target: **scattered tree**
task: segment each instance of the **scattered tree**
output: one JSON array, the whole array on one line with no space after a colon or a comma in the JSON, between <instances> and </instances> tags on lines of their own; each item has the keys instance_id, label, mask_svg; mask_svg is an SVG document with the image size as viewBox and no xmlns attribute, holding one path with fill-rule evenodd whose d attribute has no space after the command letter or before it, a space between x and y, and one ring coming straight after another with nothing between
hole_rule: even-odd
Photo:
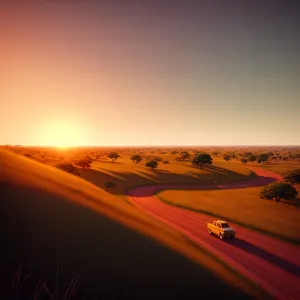
<instances>
[{"instance_id":1,"label":"scattered tree","mask_svg":"<svg viewBox=\"0 0 300 300\"><path fill-rule=\"evenodd\" d=\"M169 164L169 162L170 161L167 160L163 161L163 164Z\"/></svg>"},{"instance_id":2,"label":"scattered tree","mask_svg":"<svg viewBox=\"0 0 300 300\"><path fill-rule=\"evenodd\" d=\"M147 167L151 168L151 170L156 169L158 166L158 162L155 160L150 160L152 161L148 161L145 165Z\"/></svg>"},{"instance_id":3,"label":"scattered tree","mask_svg":"<svg viewBox=\"0 0 300 300\"><path fill-rule=\"evenodd\" d=\"M247 164L248 160L246 158L242 158L241 161L242 163Z\"/></svg>"},{"instance_id":4,"label":"scattered tree","mask_svg":"<svg viewBox=\"0 0 300 300\"><path fill-rule=\"evenodd\" d=\"M212 159L210 155L206 153L198 153L200 154L196 154L192 161L192 164L199 165L201 169L204 166L202 165L208 164L212 164Z\"/></svg>"},{"instance_id":5,"label":"scattered tree","mask_svg":"<svg viewBox=\"0 0 300 300\"><path fill-rule=\"evenodd\" d=\"M131 158L130 158L132 161L134 163L137 156L137 154L135 154L131 155Z\"/></svg>"},{"instance_id":6,"label":"scattered tree","mask_svg":"<svg viewBox=\"0 0 300 300\"><path fill-rule=\"evenodd\" d=\"M184 151L180 153L181 155L181 159L183 160L190 159L191 155L189 152L185 151Z\"/></svg>"},{"instance_id":7,"label":"scattered tree","mask_svg":"<svg viewBox=\"0 0 300 300\"><path fill-rule=\"evenodd\" d=\"M110 152L108 155L108 156L113 162L117 160L120 156L118 153L114 152Z\"/></svg>"},{"instance_id":8,"label":"scattered tree","mask_svg":"<svg viewBox=\"0 0 300 300\"><path fill-rule=\"evenodd\" d=\"M248 158L253 155L253 153L249 151L244 153L243 154L244 157L248 157Z\"/></svg>"},{"instance_id":9,"label":"scattered tree","mask_svg":"<svg viewBox=\"0 0 300 300\"><path fill-rule=\"evenodd\" d=\"M131 157L132 162L134 163L134 161L137 165L142 159L142 157L141 156L137 154L133 154Z\"/></svg>"},{"instance_id":10,"label":"scattered tree","mask_svg":"<svg viewBox=\"0 0 300 300\"><path fill-rule=\"evenodd\" d=\"M67 162L63 162L61 163L55 165L55 166L60 169L64 171L74 175L79 176L79 173L77 168L74 164Z\"/></svg>"},{"instance_id":11,"label":"scattered tree","mask_svg":"<svg viewBox=\"0 0 300 300\"><path fill-rule=\"evenodd\" d=\"M139 155L137 155L135 159L136 163L137 164L141 162L142 161L142 157Z\"/></svg>"},{"instance_id":12,"label":"scattered tree","mask_svg":"<svg viewBox=\"0 0 300 300\"><path fill-rule=\"evenodd\" d=\"M260 163L266 162L269 158L269 155L267 153L263 153L259 155L257 159L257 162Z\"/></svg>"},{"instance_id":13,"label":"scattered tree","mask_svg":"<svg viewBox=\"0 0 300 300\"><path fill-rule=\"evenodd\" d=\"M294 199L298 194L298 193L294 187L288 183L282 182L274 182L272 183L267 185L263 187L261 192L260 195L261 198L269 199L269 200L274 198L278 203L281 199L290 200Z\"/></svg>"},{"instance_id":14,"label":"scattered tree","mask_svg":"<svg viewBox=\"0 0 300 300\"><path fill-rule=\"evenodd\" d=\"M81 159L75 163L78 167L85 168L89 168L91 167L90 162L89 160L85 159Z\"/></svg>"},{"instance_id":15,"label":"scattered tree","mask_svg":"<svg viewBox=\"0 0 300 300\"><path fill-rule=\"evenodd\" d=\"M223 157L226 162L228 162L231 158L231 156L227 154L226 153Z\"/></svg>"},{"instance_id":16,"label":"scattered tree","mask_svg":"<svg viewBox=\"0 0 300 300\"><path fill-rule=\"evenodd\" d=\"M113 188L117 185L113 182L108 181L104 183L104 185L106 189L107 192L110 188Z\"/></svg>"},{"instance_id":17,"label":"scattered tree","mask_svg":"<svg viewBox=\"0 0 300 300\"><path fill-rule=\"evenodd\" d=\"M300 169L295 169L297 170L293 170L287 173L284 177L284 181L289 183L293 186L296 183L300 183Z\"/></svg>"},{"instance_id":18,"label":"scattered tree","mask_svg":"<svg viewBox=\"0 0 300 300\"><path fill-rule=\"evenodd\" d=\"M248 159L249 162L255 162L257 160L257 156L253 154L249 156Z\"/></svg>"}]
</instances>

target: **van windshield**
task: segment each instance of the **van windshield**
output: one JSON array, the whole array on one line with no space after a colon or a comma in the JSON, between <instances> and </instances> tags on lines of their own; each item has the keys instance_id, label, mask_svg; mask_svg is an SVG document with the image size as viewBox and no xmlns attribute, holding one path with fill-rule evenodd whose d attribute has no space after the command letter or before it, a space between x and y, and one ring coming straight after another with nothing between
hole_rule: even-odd
<instances>
[{"instance_id":1,"label":"van windshield","mask_svg":"<svg viewBox=\"0 0 300 300\"><path fill-rule=\"evenodd\" d=\"M226 223L221 223L221 227L224 228L229 228L229 225Z\"/></svg>"}]
</instances>

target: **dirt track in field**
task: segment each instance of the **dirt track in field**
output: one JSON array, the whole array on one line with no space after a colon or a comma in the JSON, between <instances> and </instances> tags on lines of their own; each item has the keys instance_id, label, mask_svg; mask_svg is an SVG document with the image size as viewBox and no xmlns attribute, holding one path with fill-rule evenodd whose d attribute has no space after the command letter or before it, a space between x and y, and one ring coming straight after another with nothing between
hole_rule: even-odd
<instances>
[{"instance_id":1,"label":"dirt track in field","mask_svg":"<svg viewBox=\"0 0 300 300\"><path fill-rule=\"evenodd\" d=\"M269 170L255 167L248 167L256 173L257 177L243 182L218 185L219 184L185 186L187 185L166 185L139 187L135 188L128 192L131 201L137 208L170 225L186 235L196 243L216 255L252 281L258 284L277 299L289 299L300 300L300 247L285 242L235 224L229 223L236 229L237 237L234 241L223 241L216 237L209 235L206 228L206 222L212 222L215 218L210 216L168 205L162 202L154 195L157 190L180 189L238 189L265 185L275 180L279 181L282 180L282 176Z\"/></svg>"}]
</instances>

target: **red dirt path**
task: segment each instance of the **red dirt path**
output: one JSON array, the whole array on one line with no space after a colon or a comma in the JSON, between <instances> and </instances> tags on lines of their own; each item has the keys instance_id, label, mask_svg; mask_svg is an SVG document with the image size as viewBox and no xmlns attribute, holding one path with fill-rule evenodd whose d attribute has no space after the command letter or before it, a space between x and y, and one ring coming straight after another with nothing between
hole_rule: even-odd
<instances>
[{"instance_id":1,"label":"red dirt path","mask_svg":"<svg viewBox=\"0 0 300 300\"><path fill-rule=\"evenodd\" d=\"M215 219L213 217L187 210L165 204L156 198L154 194L156 190L181 189L226 189L262 186L275 180L279 181L282 180L282 176L269 170L253 167L248 168L256 173L257 177L243 182L218 185L192 185L188 187L185 185L166 185L139 187L135 188L128 192L131 202L138 208L173 227L187 236L202 247L213 253L248 278L259 285L277 299L289 299L300 300L300 247L290 244L261 233L231 223L237 232L237 238L233 241L223 241L215 237L208 234L206 227L206 223Z\"/></svg>"}]
</instances>

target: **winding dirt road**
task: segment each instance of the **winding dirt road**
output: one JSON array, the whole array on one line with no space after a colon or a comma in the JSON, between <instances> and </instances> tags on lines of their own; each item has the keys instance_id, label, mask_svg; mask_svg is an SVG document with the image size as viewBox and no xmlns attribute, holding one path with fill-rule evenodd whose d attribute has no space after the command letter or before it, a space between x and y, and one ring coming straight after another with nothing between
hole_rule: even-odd
<instances>
[{"instance_id":1,"label":"winding dirt road","mask_svg":"<svg viewBox=\"0 0 300 300\"><path fill-rule=\"evenodd\" d=\"M167 185L140 187L135 188L127 193L132 203L139 209L168 224L177 230L183 233L202 247L210 251L229 264L245 276L262 287L276 299L288 300L292 299L296 300L300 300L300 247L287 243L269 236L231 223L237 232L237 238L233 241L223 241L215 237L208 234L206 227L206 223L215 219L213 217L172 206L166 204L157 199L154 195L155 191L159 190L178 189L231 189L261 186L276 180L281 182L282 178L279 174L264 169L253 167L248 168L256 173L257 177L243 182L219 185L196 185L187 187L186 185Z\"/></svg>"}]
</instances>

